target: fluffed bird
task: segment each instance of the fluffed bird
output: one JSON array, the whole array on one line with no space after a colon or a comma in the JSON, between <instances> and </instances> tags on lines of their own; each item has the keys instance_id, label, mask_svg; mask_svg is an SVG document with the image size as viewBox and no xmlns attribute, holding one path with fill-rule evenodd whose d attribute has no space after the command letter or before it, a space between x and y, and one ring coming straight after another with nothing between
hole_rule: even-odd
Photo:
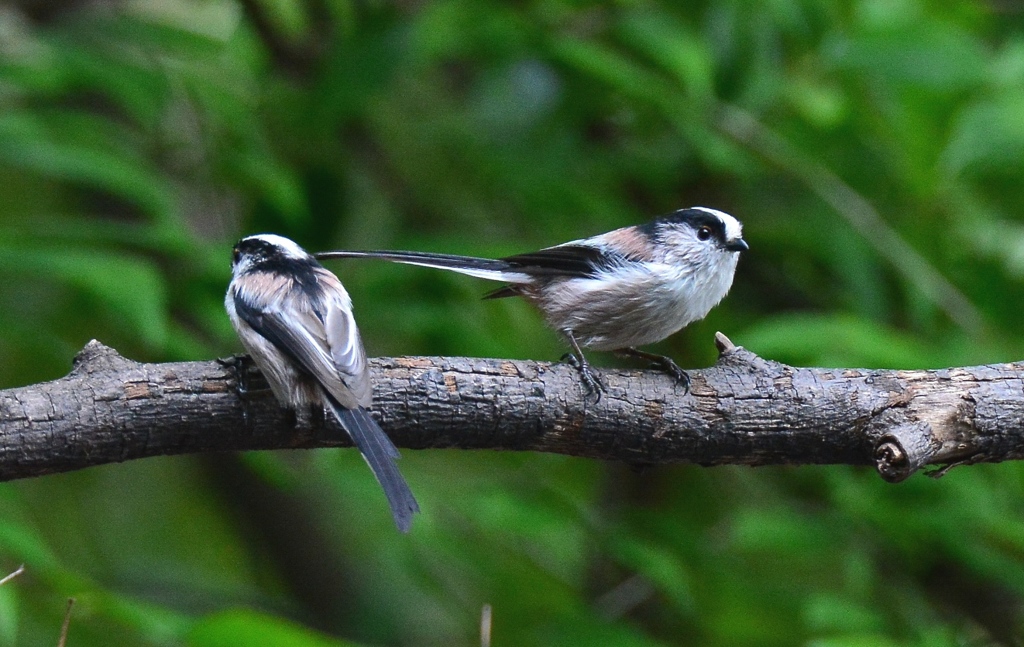
<instances>
[{"instance_id":1,"label":"fluffed bird","mask_svg":"<svg viewBox=\"0 0 1024 647\"><path fill-rule=\"evenodd\" d=\"M285 407L302 410L314 405L329 409L353 441L382 487L399 531L408 532L413 515L419 511L419 506L395 462L400 457L397 448L369 414L372 394L366 355L352 311L351 299L339 279L291 240L271 233L242 238L233 249L232 274L225 301L230 320L243 344L265 377L278 401Z\"/></svg>"},{"instance_id":2,"label":"fluffed bird","mask_svg":"<svg viewBox=\"0 0 1024 647\"><path fill-rule=\"evenodd\" d=\"M689 376L671 358L641 351L637 347L657 342L702 318L723 299L731 287L740 252L750 249L742 236L742 224L730 214L704 207L691 207L658 218L648 223L623 228L529 253L494 259L408 251L332 251L315 254L318 259L373 258L413 265L449 270L475 277L508 283L484 298L521 296L538 308L548 325L565 336L573 352L566 356L574 363L588 392L599 394L605 387L589 366L581 348L609 351L650 361L689 388Z\"/></svg>"}]
</instances>

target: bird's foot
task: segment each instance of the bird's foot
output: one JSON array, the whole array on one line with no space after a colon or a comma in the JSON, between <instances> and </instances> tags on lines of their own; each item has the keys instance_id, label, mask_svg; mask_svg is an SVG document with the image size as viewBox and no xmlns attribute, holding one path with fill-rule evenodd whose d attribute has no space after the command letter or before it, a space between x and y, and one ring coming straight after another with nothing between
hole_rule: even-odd
<instances>
[{"instance_id":1,"label":"bird's foot","mask_svg":"<svg viewBox=\"0 0 1024 647\"><path fill-rule=\"evenodd\" d=\"M652 366L674 378L677 384L683 388L684 393L689 393L691 380L687 372L680 367L670 358L666 356L661 356L660 358L652 361Z\"/></svg>"},{"instance_id":2,"label":"bird's foot","mask_svg":"<svg viewBox=\"0 0 1024 647\"><path fill-rule=\"evenodd\" d=\"M601 379L585 360L581 361L574 353L567 353L560 359L576 369L579 374L581 380L587 397L594 396L595 402L599 402L602 394L607 392L607 388Z\"/></svg>"},{"instance_id":3,"label":"bird's foot","mask_svg":"<svg viewBox=\"0 0 1024 647\"><path fill-rule=\"evenodd\" d=\"M251 370L257 366L250 355L234 355L229 357L215 359L219 364L232 371L236 390L239 396L246 396L250 394L259 394L271 390L262 373Z\"/></svg>"},{"instance_id":4,"label":"bird's foot","mask_svg":"<svg viewBox=\"0 0 1024 647\"><path fill-rule=\"evenodd\" d=\"M683 389L685 393L689 393L691 380L687 372L680 367L676 362L667 356L650 353L630 347L615 351L616 354L627 357L638 358L650 362L651 366L672 377Z\"/></svg>"},{"instance_id":5,"label":"bird's foot","mask_svg":"<svg viewBox=\"0 0 1024 647\"><path fill-rule=\"evenodd\" d=\"M224 358L218 358L214 361L232 372L234 379L236 391L240 396L244 396L249 392L250 388L248 376L248 369L253 360L247 355L234 355Z\"/></svg>"},{"instance_id":6,"label":"bird's foot","mask_svg":"<svg viewBox=\"0 0 1024 647\"><path fill-rule=\"evenodd\" d=\"M218 358L214 360L223 367L234 370L244 369L253 362L248 355L243 354L241 355L233 355L226 357Z\"/></svg>"}]
</instances>

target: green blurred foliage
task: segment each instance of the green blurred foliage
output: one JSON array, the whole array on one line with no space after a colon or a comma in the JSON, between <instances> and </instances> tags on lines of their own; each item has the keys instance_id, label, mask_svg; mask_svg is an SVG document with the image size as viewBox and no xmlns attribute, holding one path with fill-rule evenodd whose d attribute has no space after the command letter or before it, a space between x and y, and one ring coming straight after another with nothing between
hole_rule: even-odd
<instances>
[{"instance_id":1,"label":"green blurred foliage","mask_svg":"<svg viewBox=\"0 0 1024 647\"><path fill-rule=\"evenodd\" d=\"M310 248L404 248L484 255L510 254L581 237L697 203L728 210L744 220L749 243L730 297L706 319L657 347L690 367L714 362L714 330L772 359L804 365L918 368L1014 360L1024 355L1024 19L1015 4L913 0L710 2L352 2L348 0L175 0L60 3L22 0L0 6L0 381L4 387L57 378L91 337L139 360L209 359L239 350L222 308L232 242L245 233L277 231ZM27 573L0 588L0 645L56 644L67 596L77 598L68 645L209 645L476 644L481 605L494 606L494 645L1017 645L1024 628L1024 470L1017 464L962 467L938 482L919 476L893 487L863 468L661 468L644 471L555 456L406 450L402 468L425 509L408 537L396 534L377 485L352 450L150 460L0 486L0 568L27 564ZM355 262L334 266L349 287L370 354L439 354L556 359L565 348L524 303L478 299L492 285L428 270Z\"/></svg>"}]
</instances>

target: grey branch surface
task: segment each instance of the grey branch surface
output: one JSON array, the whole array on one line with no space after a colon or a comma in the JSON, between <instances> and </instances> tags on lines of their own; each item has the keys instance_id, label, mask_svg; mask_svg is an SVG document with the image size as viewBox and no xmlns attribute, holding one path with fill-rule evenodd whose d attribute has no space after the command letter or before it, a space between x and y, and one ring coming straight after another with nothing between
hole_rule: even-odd
<instances>
[{"instance_id":1,"label":"grey branch surface","mask_svg":"<svg viewBox=\"0 0 1024 647\"><path fill-rule=\"evenodd\" d=\"M376 418L399 447L538 451L645 464L686 461L705 465L832 464L874 465L885 479L898 482L923 466L1017 459L1024 454L1024 363L925 371L796 368L760 358L718 334L719 360L712 368L692 372L691 393L684 393L669 376L652 371L600 369L609 391L597 402L584 397L576 372L569 366L529 361L440 357L379 358L372 361ZM94 340L80 352L70 375L52 382L0 391L0 481L22 478L153 456L203 452L339 446L350 445L345 434L320 412L296 425L296 415L279 407L256 369L217 361L153 364L135 363Z\"/></svg>"}]
</instances>

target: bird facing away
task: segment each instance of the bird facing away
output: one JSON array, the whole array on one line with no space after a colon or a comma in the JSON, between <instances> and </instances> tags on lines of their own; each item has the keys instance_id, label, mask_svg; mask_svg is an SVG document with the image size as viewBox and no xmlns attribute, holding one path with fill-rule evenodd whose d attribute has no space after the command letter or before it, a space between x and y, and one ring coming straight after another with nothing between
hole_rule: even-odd
<instances>
[{"instance_id":1,"label":"bird facing away","mask_svg":"<svg viewBox=\"0 0 1024 647\"><path fill-rule=\"evenodd\" d=\"M604 387L585 359L581 346L649 360L688 388L689 376L670 358L641 351L635 347L658 342L704 316L728 294L741 251L748 250L739 221L729 214L700 206L677 211L644 224L631 226L533 252L495 259L406 251L332 251L315 254L318 259L353 258L376 258L400 263L443 269L507 284L484 298L521 296L538 308L549 326L564 335L573 351L567 356L579 372L586 390L599 396Z\"/></svg>"},{"instance_id":2,"label":"bird facing away","mask_svg":"<svg viewBox=\"0 0 1024 647\"><path fill-rule=\"evenodd\" d=\"M246 349L266 378L276 398L283 406L301 411L311 406L320 406L331 411L357 447L382 487L399 530L408 532L413 514L419 512L419 507L408 485L397 468L398 450L369 414L372 392L366 356L352 311L351 300L341 281L291 240L270 233L242 238L233 249L232 276L224 303L232 324Z\"/></svg>"}]
</instances>

